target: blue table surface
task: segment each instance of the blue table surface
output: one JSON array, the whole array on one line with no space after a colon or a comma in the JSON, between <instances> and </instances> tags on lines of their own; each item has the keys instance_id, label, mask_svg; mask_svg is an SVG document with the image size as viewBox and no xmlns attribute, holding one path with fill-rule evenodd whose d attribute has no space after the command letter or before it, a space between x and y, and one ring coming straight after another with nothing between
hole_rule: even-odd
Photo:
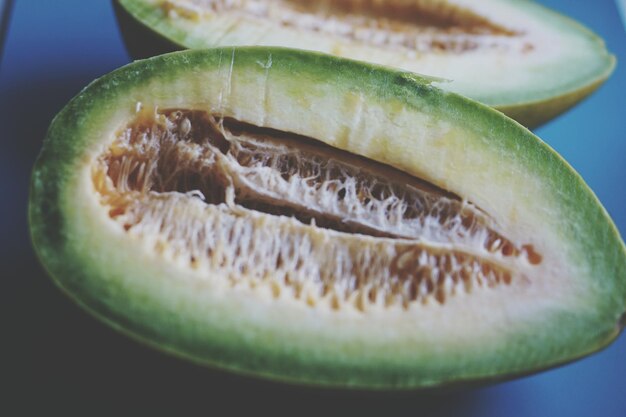
<instances>
[{"instance_id":1,"label":"blue table surface","mask_svg":"<svg viewBox=\"0 0 626 417\"><path fill-rule=\"evenodd\" d=\"M109 0L22 0L15 2L0 66L0 119L2 147L0 154L0 181L2 196L0 207L0 257L2 276L2 378L4 387L0 392L0 414L7 408L93 411L108 407L122 411L181 410L186 408L211 411L217 406L265 408L275 411L360 412L398 412L431 416L581 416L626 417L626 337L622 336L605 350L584 359L553 370L496 385L437 393L416 393L377 395L357 393L307 390L251 380L195 366L144 347L119 334L84 313L55 288L38 263L31 248L27 230L26 209L30 171L53 115L88 82L130 61L122 43ZM626 65L620 65L601 90L572 110L535 132L569 161L593 189L614 220L623 237L626 233ZM626 34L614 1L587 1L544 0L547 5L577 19L602 36L620 63L626 63Z\"/></svg>"}]
</instances>

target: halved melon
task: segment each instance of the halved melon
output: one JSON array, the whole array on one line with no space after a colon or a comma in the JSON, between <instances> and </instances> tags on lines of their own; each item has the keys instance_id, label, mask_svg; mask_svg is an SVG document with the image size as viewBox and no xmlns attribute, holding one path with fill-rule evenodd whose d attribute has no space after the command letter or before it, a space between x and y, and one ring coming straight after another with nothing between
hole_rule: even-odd
<instances>
[{"instance_id":1,"label":"halved melon","mask_svg":"<svg viewBox=\"0 0 626 417\"><path fill-rule=\"evenodd\" d=\"M265 48L235 48L181 52L136 62L99 79L75 97L53 121L33 173L30 206L31 235L38 254L58 285L87 309L120 330L161 349L201 362L240 372L301 383L372 388L408 388L516 376L573 360L608 345L623 328L626 308L626 250L612 222L582 179L550 148L518 124L490 108L432 86L432 81L415 75L310 52Z\"/></svg>"},{"instance_id":2,"label":"halved melon","mask_svg":"<svg viewBox=\"0 0 626 417\"><path fill-rule=\"evenodd\" d=\"M184 48L245 45L283 46L317 51L394 67L443 78L434 85L472 98L499 109L527 126L536 126L560 114L596 89L612 72L616 60L607 51L601 39L577 23L531 1L517 0L344 0L337 1L266 0L117 0L122 28L131 51L141 56Z\"/></svg>"}]
</instances>

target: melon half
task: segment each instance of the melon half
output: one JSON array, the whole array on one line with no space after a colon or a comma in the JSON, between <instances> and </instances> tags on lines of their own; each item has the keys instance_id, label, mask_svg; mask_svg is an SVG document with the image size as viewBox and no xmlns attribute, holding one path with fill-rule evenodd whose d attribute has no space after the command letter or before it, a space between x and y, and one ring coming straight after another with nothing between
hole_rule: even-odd
<instances>
[{"instance_id":1,"label":"melon half","mask_svg":"<svg viewBox=\"0 0 626 417\"><path fill-rule=\"evenodd\" d=\"M615 66L615 58L607 52L603 40L578 23L532 1L522 0L336 0L314 1L292 0L115 0L121 27L131 53L143 57L177 49L246 45L280 46L317 51L344 57L385 65L441 78L434 85L472 98L500 110L527 126L533 127L550 120L590 94L608 78Z\"/></svg>"},{"instance_id":2,"label":"melon half","mask_svg":"<svg viewBox=\"0 0 626 417\"><path fill-rule=\"evenodd\" d=\"M591 190L562 158L530 132L494 109L433 86L432 81L409 73L310 52L271 48L229 48L180 52L135 62L95 81L70 102L53 121L33 172L30 199L30 227L36 252L56 283L82 306L117 329L158 348L203 364L294 383L366 388L412 388L506 378L562 364L602 348L616 338L626 322L626 250L616 228Z\"/></svg>"}]
</instances>

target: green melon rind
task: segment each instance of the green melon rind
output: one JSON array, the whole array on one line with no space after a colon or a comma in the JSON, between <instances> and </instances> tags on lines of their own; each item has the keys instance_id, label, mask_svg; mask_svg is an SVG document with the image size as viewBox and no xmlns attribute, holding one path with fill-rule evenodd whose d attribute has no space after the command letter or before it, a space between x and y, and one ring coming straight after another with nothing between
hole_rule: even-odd
<instances>
[{"instance_id":1,"label":"green melon rind","mask_svg":"<svg viewBox=\"0 0 626 417\"><path fill-rule=\"evenodd\" d=\"M82 306L117 329L159 348L193 360L248 374L301 383L368 388L412 388L475 380L498 378L535 371L572 360L606 346L620 333L619 319L626 309L626 250L617 230L598 200L581 179L556 153L521 126L487 107L432 87L429 80L379 67L312 53L271 48L239 48L176 53L131 64L97 80L70 102L53 121L32 175L29 217L33 242L39 257L58 285ZM76 175L76 165L89 145L89 134L107 125L107 118L120 105L132 104L132 94L156 79L166 82L191 71L200 71L215 68L224 56L231 56L236 50L238 67L254 69L271 54L273 58L272 70L286 76L306 74L310 79L332 80L339 92L359 89L381 100L398 100L409 108L423 109L425 105L444 116L459 118L479 132L499 131L498 139L486 144L512 155L530 170L541 174L562 208L564 240L593 275L586 278L595 303L593 309L555 313L538 328L519 333L496 346L485 346L483 354L469 361L461 355L445 358L432 356L413 363L398 362L392 357L378 356L375 360L352 357L345 351L335 357L324 355L323 347L311 346L310 352L286 350L269 335L257 339L253 345L234 334L203 326L204 320L194 308L155 296L141 265L133 265L131 254L119 254L119 268L101 257L111 250L84 229L77 230L75 224L81 215L71 188Z\"/></svg>"},{"instance_id":2,"label":"green melon rind","mask_svg":"<svg viewBox=\"0 0 626 417\"><path fill-rule=\"evenodd\" d=\"M497 97L490 93L471 97L495 108L529 128L535 128L562 114L595 91L609 78L616 66L616 57L607 51L604 40L581 24L533 1L514 2L517 7L522 7L531 11L537 18L585 40L589 50L596 51L595 67L587 67L586 73L572 79L567 87L556 89L548 86L540 93L534 92L528 97L522 97L528 91L519 91L520 97ZM142 0L113 0L116 4L116 10L124 15L124 25L133 26L131 33L139 33L148 36L144 39L153 38L150 34L155 34L163 40L160 44L168 43L165 52L190 48L220 47L232 45L209 44L204 40L200 40L191 36L183 30L171 25L160 8L147 4ZM152 50L152 43L139 47L148 50ZM572 67L562 69L572 74ZM446 89L445 83L442 88Z\"/></svg>"},{"instance_id":3,"label":"green melon rind","mask_svg":"<svg viewBox=\"0 0 626 417\"><path fill-rule=\"evenodd\" d=\"M529 128L537 127L558 116L571 108L597 90L612 74L616 66L616 57L607 51L604 40L594 33L590 29L576 21L552 10L534 1L529 1L539 12L535 15L539 18L549 19L552 24L558 23L563 29L580 34L585 37L590 45L594 45L598 54L597 69L581 80L579 86L558 94L551 95L539 100L525 101L518 103L505 104L492 106ZM128 0L121 0L122 3Z\"/></svg>"}]
</instances>

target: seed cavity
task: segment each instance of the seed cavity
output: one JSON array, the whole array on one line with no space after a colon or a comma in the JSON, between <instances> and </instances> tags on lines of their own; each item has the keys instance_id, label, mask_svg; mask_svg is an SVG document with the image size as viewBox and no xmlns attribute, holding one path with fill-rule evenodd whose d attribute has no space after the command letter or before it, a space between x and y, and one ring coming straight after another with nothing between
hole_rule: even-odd
<instances>
[{"instance_id":1,"label":"seed cavity","mask_svg":"<svg viewBox=\"0 0 626 417\"><path fill-rule=\"evenodd\" d=\"M396 0L325 0L317 1L295 0L166 0L161 4L165 13L172 18L181 17L197 21L206 13L232 16L247 21L261 21L265 24L270 23L278 27L284 27L323 34L356 42L387 48L401 48L418 53L458 53L487 48L508 49L515 45L521 52L528 52L533 49L533 45L523 40L524 34L492 21L467 7L461 6L451 1L415 1L411 2Z\"/></svg>"},{"instance_id":2,"label":"seed cavity","mask_svg":"<svg viewBox=\"0 0 626 417\"><path fill-rule=\"evenodd\" d=\"M272 298L291 297L314 309L323 304L336 311L348 306L362 312L374 306L389 308L444 304L452 297L509 286L524 278L514 271L541 263L542 257L530 244L517 244L506 237L488 215L471 203L418 178L379 163L331 147L313 139L281 131L249 125L230 119L219 119L203 111L186 109L145 109L123 129L93 166L93 183L108 214L130 236L150 242L156 254L185 263L208 278L226 276L233 288L266 289Z\"/></svg>"}]
</instances>

